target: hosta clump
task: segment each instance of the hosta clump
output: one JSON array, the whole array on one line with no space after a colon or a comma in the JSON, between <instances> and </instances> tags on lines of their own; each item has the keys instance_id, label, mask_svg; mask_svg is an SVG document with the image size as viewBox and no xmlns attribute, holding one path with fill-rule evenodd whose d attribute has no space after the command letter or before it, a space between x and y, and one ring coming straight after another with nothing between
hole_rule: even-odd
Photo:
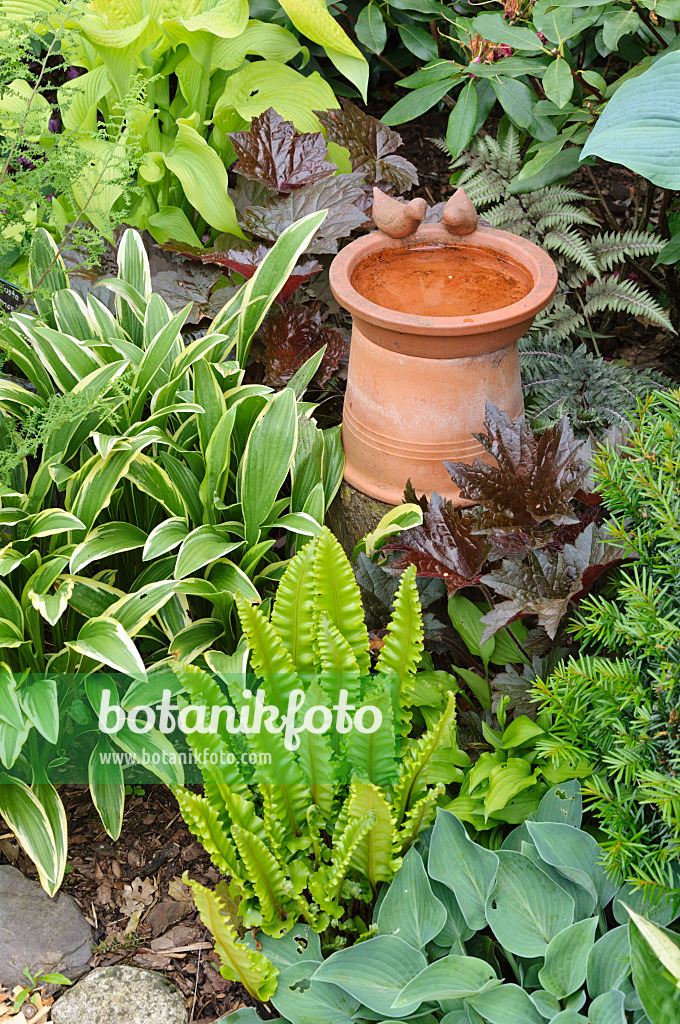
<instances>
[{"instance_id":1,"label":"hosta clump","mask_svg":"<svg viewBox=\"0 0 680 1024\"><path fill-rule=\"evenodd\" d=\"M554 716L553 732L545 747L558 752L577 750L593 764L598 777L587 794L602 823L610 865L624 875L679 891L680 817L678 812L680 759L680 603L677 586L680 539L680 394L675 391L654 394L644 405L631 436L621 450L601 450L594 458L596 484L611 516L610 529L613 538L628 547L638 559L631 568L622 569L606 595L585 599L572 629L583 648L583 656L571 659L534 687L536 695Z\"/></svg>"},{"instance_id":2,"label":"hosta clump","mask_svg":"<svg viewBox=\"0 0 680 1024\"><path fill-rule=\"evenodd\" d=\"M35 296L38 315L15 312L1 325L0 342L10 373L0 377L0 509L0 632L1 664L0 760L8 774L1 777L0 812L37 866L50 895L59 888L66 864L67 822L57 790L66 734L96 746L88 778L108 834L117 839L123 819L123 768L101 775L99 753L111 755L113 744L136 757L146 748L165 757L149 768L165 783L180 784L184 775L168 738L155 730L141 738L126 726L112 738L97 733L99 690L92 677L101 667L118 674L123 708L150 701L150 675L177 661L203 664L206 650L232 652L240 636L235 609L236 593L258 603L274 590L296 538L317 534L342 475L343 459L338 428L322 432L301 395L318 367L322 352L303 364L284 391L242 382L252 338L324 216L321 212L285 231L252 278L227 304L202 336L185 346L182 329L192 306L173 314L159 294L153 292L147 254L137 232L125 232L118 251L119 276L106 284L116 296L115 314L93 294L85 301L73 291L52 239L42 228L34 234L30 278L44 285Z\"/></svg>"},{"instance_id":3,"label":"hosta clump","mask_svg":"<svg viewBox=\"0 0 680 1024\"><path fill-rule=\"evenodd\" d=\"M455 681L443 673L428 674L427 710L418 671L422 649L421 611L412 570L405 573L395 598L392 622L373 668L359 592L348 560L332 534L326 529L294 556L281 579L270 616L239 598L238 605L244 640L234 656L205 655L216 680L196 668L174 668L194 703L241 708L248 663L267 702L285 712L293 690L304 694L303 710L318 705L332 709L346 697L359 710L367 705L380 710L383 724L371 735L338 727L322 733L302 731L299 750L288 749L281 734L251 733L244 748L225 731L208 738L195 733L189 739L204 768L204 796L179 788L176 793L184 819L204 844L218 869L231 877L231 892L239 897L238 915L245 928L258 927L271 936L288 932L299 918L319 932L338 930L364 931L379 884L390 881L421 830L430 824L446 783L462 775L459 766L470 762L455 746ZM223 972L233 978L233 957L245 957L219 898L194 885L198 906L228 954L223 955ZM224 769L202 756L206 753L236 755L236 764ZM416 704L431 725L424 733L411 736ZM243 751L256 755L257 768L247 768Z\"/></svg>"},{"instance_id":4,"label":"hosta clump","mask_svg":"<svg viewBox=\"0 0 680 1024\"><path fill-rule=\"evenodd\" d=\"M256 934L248 944L260 948L279 972L271 1002L290 1024L319 1019L334 1021L421 1020L451 1024L542 1024L549 1019L564 1024L626 1024L631 1020L647 1021L643 1011L654 997L654 981L643 977L637 990L631 979L631 940L637 950L637 929L670 925L679 911L672 903L646 904L640 894L612 883L601 864L601 850L594 838L581 828L581 794L576 781L547 792L533 818L516 828L497 853L472 842L458 818L440 809L430 839L409 851L392 884L382 892L373 916L373 938L324 958L317 940L305 928L298 928L283 941ZM651 1024L671 1024L673 1017L650 1015ZM628 906L636 916L630 927Z\"/></svg>"}]
</instances>

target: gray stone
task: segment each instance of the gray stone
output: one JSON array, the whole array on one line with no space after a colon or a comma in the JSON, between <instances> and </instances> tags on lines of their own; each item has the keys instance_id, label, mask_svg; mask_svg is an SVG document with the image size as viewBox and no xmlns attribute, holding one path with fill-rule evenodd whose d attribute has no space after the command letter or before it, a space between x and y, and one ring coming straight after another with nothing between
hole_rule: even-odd
<instances>
[{"instance_id":1,"label":"gray stone","mask_svg":"<svg viewBox=\"0 0 680 1024\"><path fill-rule=\"evenodd\" d=\"M186 1024L187 1018L184 996L161 974L125 965L116 965L109 967L95 969L71 989L67 989L52 1007L52 1020L53 1024L114 1024Z\"/></svg>"},{"instance_id":2,"label":"gray stone","mask_svg":"<svg viewBox=\"0 0 680 1024\"><path fill-rule=\"evenodd\" d=\"M91 929L76 901L69 895L63 892L51 899L36 881L28 878L15 868L8 865L0 865L0 984L10 991L16 984L25 984L26 979L22 972L27 966L32 973L59 972L73 979L86 971L91 952Z\"/></svg>"}]
</instances>

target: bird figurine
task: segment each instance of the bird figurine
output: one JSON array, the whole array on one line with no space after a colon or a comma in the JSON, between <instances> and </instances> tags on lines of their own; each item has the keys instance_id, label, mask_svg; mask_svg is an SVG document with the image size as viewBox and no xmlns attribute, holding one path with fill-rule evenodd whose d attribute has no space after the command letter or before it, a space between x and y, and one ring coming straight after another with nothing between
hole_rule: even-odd
<instances>
[{"instance_id":1,"label":"bird figurine","mask_svg":"<svg viewBox=\"0 0 680 1024\"><path fill-rule=\"evenodd\" d=\"M373 188L373 197L372 218L377 228L385 234L393 238L403 238L415 232L427 214L427 204L424 198L415 198L406 203L388 195L377 188Z\"/></svg>"},{"instance_id":2,"label":"bird figurine","mask_svg":"<svg viewBox=\"0 0 680 1024\"><path fill-rule=\"evenodd\" d=\"M477 228L478 217L475 207L463 189L459 187L443 208L442 223L452 234L461 235L472 233Z\"/></svg>"}]
</instances>

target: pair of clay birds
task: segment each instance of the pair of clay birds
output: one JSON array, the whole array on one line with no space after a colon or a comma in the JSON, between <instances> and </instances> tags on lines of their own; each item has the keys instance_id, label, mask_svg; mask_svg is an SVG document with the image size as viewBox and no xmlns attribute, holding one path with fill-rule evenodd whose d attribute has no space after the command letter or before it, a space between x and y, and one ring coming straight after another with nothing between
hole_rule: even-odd
<instances>
[{"instance_id":1,"label":"pair of clay birds","mask_svg":"<svg viewBox=\"0 0 680 1024\"><path fill-rule=\"evenodd\" d=\"M406 203L388 195L374 187L373 196L372 218L377 228L385 234L394 238L403 238L413 233L424 219L427 212L427 204L424 198L416 198ZM460 235L472 233L477 227L477 213L473 204L463 189L458 189L445 205L442 215L442 222L452 234Z\"/></svg>"}]
</instances>

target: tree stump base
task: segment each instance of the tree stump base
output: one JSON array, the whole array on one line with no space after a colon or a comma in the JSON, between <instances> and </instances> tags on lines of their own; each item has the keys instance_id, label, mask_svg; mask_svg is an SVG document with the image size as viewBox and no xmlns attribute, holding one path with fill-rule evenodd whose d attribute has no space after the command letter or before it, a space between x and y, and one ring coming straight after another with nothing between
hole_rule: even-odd
<instances>
[{"instance_id":1,"label":"tree stump base","mask_svg":"<svg viewBox=\"0 0 680 1024\"><path fill-rule=\"evenodd\" d=\"M355 546L365 535L376 527L384 515L394 507L384 503L357 490L343 480L326 516L326 524L336 536L350 560Z\"/></svg>"}]
</instances>

